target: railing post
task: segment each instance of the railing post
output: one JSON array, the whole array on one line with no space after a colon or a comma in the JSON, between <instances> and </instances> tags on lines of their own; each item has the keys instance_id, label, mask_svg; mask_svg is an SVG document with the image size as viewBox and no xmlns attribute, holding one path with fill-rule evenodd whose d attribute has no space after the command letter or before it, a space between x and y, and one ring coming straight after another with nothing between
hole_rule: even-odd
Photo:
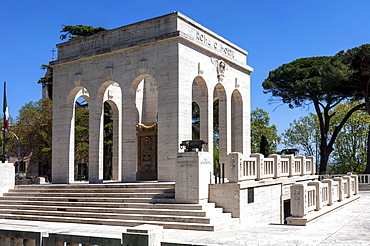
<instances>
[{"instance_id":1,"label":"railing post","mask_svg":"<svg viewBox=\"0 0 370 246\"><path fill-rule=\"evenodd\" d=\"M257 180L259 180L263 179L265 175L264 166L264 156L265 155L261 154L255 153L257 154L252 154L251 157L255 157L256 158L257 166L256 164L257 169L256 172L257 176Z\"/></svg>"},{"instance_id":2,"label":"railing post","mask_svg":"<svg viewBox=\"0 0 370 246\"><path fill-rule=\"evenodd\" d=\"M300 172L300 176L304 176L305 174L306 164L306 160L305 156L296 156L295 158L300 160L300 168L301 168Z\"/></svg>"},{"instance_id":3,"label":"railing post","mask_svg":"<svg viewBox=\"0 0 370 246\"><path fill-rule=\"evenodd\" d=\"M352 193L351 184L351 177L349 176L343 176L343 179L346 180L347 180L347 195L346 199L347 198L351 197Z\"/></svg>"},{"instance_id":4,"label":"railing post","mask_svg":"<svg viewBox=\"0 0 370 246\"><path fill-rule=\"evenodd\" d=\"M327 183L328 183L329 194L327 195L329 195L328 200L328 204L329 206L334 204L334 198L333 200L334 194L334 189L333 185L335 181L332 179L325 179L320 182Z\"/></svg>"},{"instance_id":5,"label":"railing post","mask_svg":"<svg viewBox=\"0 0 370 246\"><path fill-rule=\"evenodd\" d=\"M349 176L353 178L355 182L354 193L356 196L359 192L359 185L358 176L356 175L351 174L351 175Z\"/></svg>"},{"instance_id":6,"label":"railing post","mask_svg":"<svg viewBox=\"0 0 370 246\"><path fill-rule=\"evenodd\" d=\"M228 155L228 162L226 166L226 178L230 179L229 180L229 182L237 182L241 180L242 180L242 176L243 162L242 154L238 152L233 152Z\"/></svg>"},{"instance_id":7,"label":"railing post","mask_svg":"<svg viewBox=\"0 0 370 246\"><path fill-rule=\"evenodd\" d=\"M333 180L338 182L339 198L338 200L339 202L343 201L344 196L343 198L344 188L343 181L342 177L337 177L333 178Z\"/></svg>"},{"instance_id":8,"label":"railing post","mask_svg":"<svg viewBox=\"0 0 370 246\"><path fill-rule=\"evenodd\" d=\"M309 186L315 186L316 191L315 195L316 193L316 209L314 210L319 211L321 209L322 205L322 191L321 182L319 181L313 181L308 183Z\"/></svg>"},{"instance_id":9,"label":"railing post","mask_svg":"<svg viewBox=\"0 0 370 246\"><path fill-rule=\"evenodd\" d=\"M288 165L289 171L288 169L289 177L292 177L294 173L295 170L294 165L294 156L292 155L286 155L282 156L282 158L286 158L288 161Z\"/></svg>"},{"instance_id":10,"label":"railing post","mask_svg":"<svg viewBox=\"0 0 370 246\"><path fill-rule=\"evenodd\" d=\"M305 186L304 184L295 184L291 186L291 213L293 217L304 217L307 213L308 209L307 208L307 198Z\"/></svg>"},{"instance_id":11,"label":"railing post","mask_svg":"<svg viewBox=\"0 0 370 246\"><path fill-rule=\"evenodd\" d=\"M315 175L316 173L316 158L313 156L309 156L305 158L311 160L311 168L310 173L311 175Z\"/></svg>"},{"instance_id":12,"label":"railing post","mask_svg":"<svg viewBox=\"0 0 370 246\"><path fill-rule=\"evenodd\" d=\"M281 156L276 154L272 154L267 157L272 158L274 159L274 178L279 178L281 175Z\"/></svg>"}]
</instances>

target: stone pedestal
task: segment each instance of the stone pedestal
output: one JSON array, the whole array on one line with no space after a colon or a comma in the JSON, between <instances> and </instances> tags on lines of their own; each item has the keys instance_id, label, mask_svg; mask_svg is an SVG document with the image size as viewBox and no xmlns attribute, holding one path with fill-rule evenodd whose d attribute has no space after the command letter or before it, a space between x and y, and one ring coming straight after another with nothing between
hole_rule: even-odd
<instances>
[{"instance_id":1,"label":"stone pedestal","mask_svg":"<svg viewBox=\"0 0 370 246\"><path fill-rule=\"evenodd\" d=\"M301 184L295 184L291 186L291 213L293 217L302 217L306 215L307 215L308 211L307 210L307 199L305 195L305 185Z\"/></svg>"},{"instance_id":2,"label":"stone pedestal","mask_svg":"<svg viewBox=\"0 0 370 246\"><path fill-rule=\"evenodd\" d=\"M0 197L3 196L4 193L8 192L9 189L13 189L15 185L15 168L13 163L10 163L6 162L4 163L0 163Z\"/></svg>"},{"instance_id":3,"label":"stone pedestal","mask_svg":"<svg viewBox=\"0 0 370 246\"><path fill-rule=\"evenodd\" d=\"M160 246L163 238L163 227L161 226L152 225L144 224L145 225L140 225L133 228L131 228L127 229L127 232L122 234L122 240L123 244L121 245L130 246Z\"/></svg>"},{"instance_id":4,"label":"stone pedestal","mask_svg":"<svg viewBox=\"0 0 370 246\"><path fill-rule=\"evenodd\" d=\"M228 155L229 159L229 160L226 164L226 173L225 177L230 181L228 182L238 182L242 180L242 173L243 157L242 153L233 152Z\"/></svg>"},{"instance_id":5,"label":"stone pedestal","mask_svg":"<svg viewBox=\"0 0 370 246\"><path fill-rule=\"evenodd\" d=\"M209 185L212 173L212 160L211 155L207 152L186 152L182 153L179 153L177 157L176 174L176 182L175 189L176 195L175 197L177 202L186 203L204 203L208 202L208 185Z\"/></svg>"}]
</instances>

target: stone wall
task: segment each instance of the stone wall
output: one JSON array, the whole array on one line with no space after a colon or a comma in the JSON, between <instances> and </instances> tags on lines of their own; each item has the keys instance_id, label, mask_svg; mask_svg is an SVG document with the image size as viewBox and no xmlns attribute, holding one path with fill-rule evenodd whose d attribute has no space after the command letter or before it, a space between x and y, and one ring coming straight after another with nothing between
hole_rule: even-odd
<instances>
[{"instance_id":1,"label":"stone wall","mask_svg":"<svg viewBox=\"0 0 370 246\"><path fill-rule=\"evenodd\" d=\"M3 196L3 192L4 193L8 192L9 189L13 189L15 185L15 168L13 163L10 163L6 162L4 163L0 163L0 196Z\"/></svg>"},{"instance_id":2,"label":"stone wall","mask_svg":"<svg viewBox=\"0 0 370 246\"><path fill-rule=\"evenodd\" d=\"M284 224L284 201L290 199L290 185L297 183L306 182L314 179L318 176L307 175L288 178L268 179L257 181L246 181L230 183L212 184L209 185L210 190L209 201L216 203L216 205L223 208L225 212L230 212L234 218L239 218L242 223L246 222L251 223L273 223Z\"/></svg>"}]
</instances>

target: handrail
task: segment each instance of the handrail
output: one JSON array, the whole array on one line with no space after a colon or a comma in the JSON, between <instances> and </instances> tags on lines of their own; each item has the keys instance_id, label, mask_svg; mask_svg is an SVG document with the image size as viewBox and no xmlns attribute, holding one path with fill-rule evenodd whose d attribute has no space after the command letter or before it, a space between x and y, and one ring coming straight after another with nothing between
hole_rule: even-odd
<instances>
[{"instance_id":1,"label":"handrail","mask_svg":"<svg viewBox=\"0 0 370 246\"><path fill-rule=\"evenodd\" d=\"M311 157L287 155L283 156L274 154L267 157L265 157L261 154L253 154L247 157L244 156L240 153L234 152L229 154L229 163L225 163L227 171L226 172L226 178L231 182L237 182L251 180L275 179L283 177L306 176L311 175L315 175L316 165L314 157Z\"/></svg>"}]
</instances>

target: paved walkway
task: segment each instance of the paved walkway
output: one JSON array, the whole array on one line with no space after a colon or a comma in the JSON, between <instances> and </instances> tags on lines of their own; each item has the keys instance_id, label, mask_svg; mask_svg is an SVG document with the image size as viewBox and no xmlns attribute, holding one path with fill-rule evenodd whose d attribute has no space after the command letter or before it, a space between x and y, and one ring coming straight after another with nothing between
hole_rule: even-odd
<instances>
[{"instance_id":1,"label":"paved walkway","mask_svg":"<svg viewBox=\"0 0 370 246\"><path fill-rule=\"evenodd\" d=\"M184 243L199 245L227 245L231 246L236 245L370 245L370 191L360 191L362 198L320 218L307 226L270 225L262 224L242 224L235 227L214 232L175 230L165 230L166 234L165 242ZM85 225L69 223L57 223L0 219L0 229L16 229L45 231L79 235L92 235L97 236L100 234L106 237L121 238L121 233L125 231L127 227L122 227L95 225Z\"/></svg>"},{"instance_id":2,"label":"paved walkway","mask_svg":"<svg viewBox=\"0 0 370 246\"><path fill-rule=\"evenodd\" d=\"M169 234L167 241L195 243L203 245L298 245L370 245L370 191L360 193L362 197L358 200L343 207L318 219L307 226L274 225L258 224L250 224L240 225L236 227L215 232L198 232L186 231L176 232L172 230L168 230Z\"/></svg>"}]
</instances>

